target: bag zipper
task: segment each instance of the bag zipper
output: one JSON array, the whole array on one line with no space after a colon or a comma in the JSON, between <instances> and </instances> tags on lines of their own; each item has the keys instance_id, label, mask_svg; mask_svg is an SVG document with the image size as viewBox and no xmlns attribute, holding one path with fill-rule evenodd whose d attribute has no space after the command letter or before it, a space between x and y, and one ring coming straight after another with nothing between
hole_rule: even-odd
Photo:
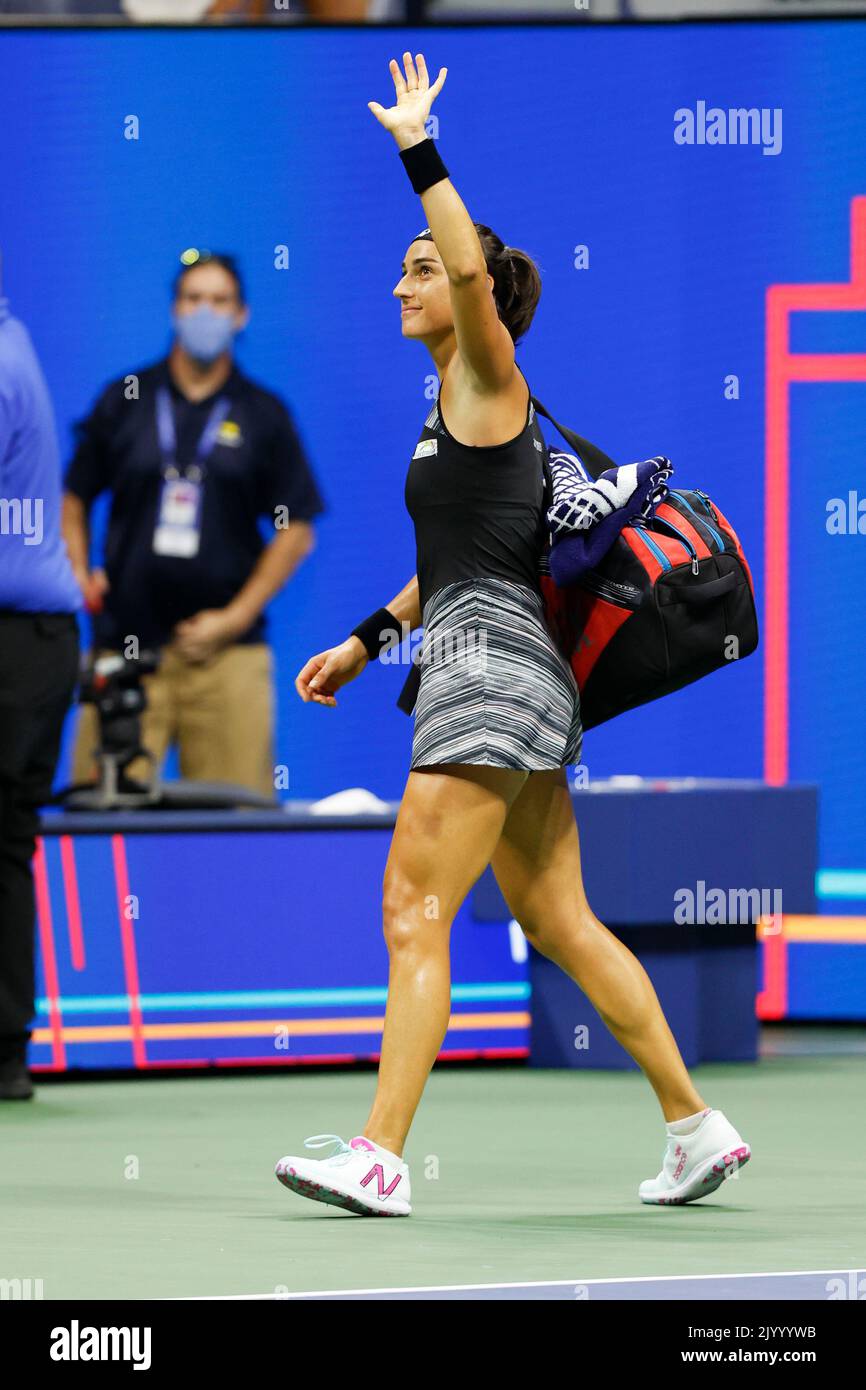
<instances>
[{"instance_id":1,"label":"bag zipper","mask_svg":"<svg viewBox=\"0 0 866 1390\"><path fill-rule=\"evenodd\" d=\"M703 491L699 489L692 489L693 492L702 499L703 504L708 512L717 523L718 521L718 516L708 495Z\"/></svg>"},{"instance_id":2,"label":"bag zipper","mask_svg":"<svg viewBox=\"0 0 866 1390\"><path fill-rule=\"evenodd\" d=\"M641 537L657 558L665 571L673 569L673 565L664 552L649 536L645 523L631 522L631 528L636 534ZM697 575L699 571L697 553L689 541L670 523L665 522L654 516L653 521L659 524L670 526L670 529L676 532L678 538L690 554L692 572Z\"/></svg>"},{"instance_id":3,"label":"bag zipper","mask_svg":"<svg viewBox=\"0 0 866 1390\"><path fill-rule=\"evenodd\" d=\"M666 527L673 532L686 548L691 557L691 567L694 575L699 575L700 571L698 558L696 549L690 540L671 522L666 519L655 515L652 519L654 525Z\"/></svg>"},{"instance_id":4,"label":"bag zipper","mask_svg":"<svg viewBox=\"0 0 866 1390\"><path fill-rule=\"evenodd\" d=\"M685 497L682 492L677 491L675 495L681 502L707 529L711 534L717 545L720 552L724 552L726 548L725 544L720 535L695 509L688 501Z\"/></svg>"}]
</instances>

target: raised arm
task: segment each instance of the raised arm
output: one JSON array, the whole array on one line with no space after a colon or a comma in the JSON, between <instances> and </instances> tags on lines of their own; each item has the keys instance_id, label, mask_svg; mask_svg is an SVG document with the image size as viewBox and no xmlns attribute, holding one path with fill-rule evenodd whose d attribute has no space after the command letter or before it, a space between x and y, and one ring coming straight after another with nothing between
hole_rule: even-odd
<instances>
[{"instance_id":1,"label":"raised arm","mask_svg":"<svg viewBox=\"0 0 866 1390\"><path fill-rule=\"evenodd\" d=\"M430 231L448 277L457 344L463 366L478 393L496 392L508 386L514 377L514 341L499 317L493 294L493 278L489 273L474 223L450 178L446 176L420 194ZM434 85L430 85L424 55L404 54L405 77L395 59L389 65L397 97L396 105L387 109L372 101L367 105L383 126L391 132L401 152L427 139L425 125L433 100L441 90L448 69L442 68Z\"/></svg>"}]
</instances>

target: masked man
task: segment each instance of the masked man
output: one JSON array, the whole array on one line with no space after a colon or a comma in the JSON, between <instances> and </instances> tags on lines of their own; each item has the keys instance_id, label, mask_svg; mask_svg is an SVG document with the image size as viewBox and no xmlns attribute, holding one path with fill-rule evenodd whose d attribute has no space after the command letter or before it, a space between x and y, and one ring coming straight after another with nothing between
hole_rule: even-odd
<instances>
[{"instance_id":1,"label":"masked man","mask_svg":"<svg viewBox=\"0 0 866 1390\"><path fill-rule=\"evenodd\" d=\"M160 764L169 745L177 745L181 776L192 780L229 781L274 797L272 652L265 639L264 609L314 546L313 518L325 508L289 412L278 398L244 376L233 360L233 340L249 318L241 277L231 256L186 251L174 285L173 342L168 358L109 384L78 429L78 444L66 476L63 528L73 568L94 621L94 647L133 656L146 649L159 650L159 671L145 680L149 705L143 719L143 743ZM75 780L91 779L98 735L92 706L81 710L75 757ZM110 497L103 569L90 569L89 516L92 503L103 492Z\"/></svg>"}]
</instances>

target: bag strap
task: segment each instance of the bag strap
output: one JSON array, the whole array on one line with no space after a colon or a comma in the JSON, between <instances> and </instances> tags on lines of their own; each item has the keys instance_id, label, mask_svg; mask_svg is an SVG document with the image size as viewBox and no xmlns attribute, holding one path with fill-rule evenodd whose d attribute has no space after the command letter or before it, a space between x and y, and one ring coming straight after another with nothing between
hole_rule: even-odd
<instances>
[{"instance_id":1,"label":"bag strap","mask_svg":"<svg viewBox=\"0 0 866 1390\"><path fill-rule=\"evenodd\" d=\"M615 463L601 450L587 440L557 422L540 402L533 396L531 400L536 412L548 419L573 450L577 452L588 471L595 478L605 471L616 467Z\"/></svg>"},{"instance_id":2,"label":"bag strap","mask_svg":"<svg viewBox=\"0 0 866 1390\"><path fill-rule=\"evenodd\" d=\"M396 703L398 708L408 715L412 714L418 695L420 687L420 666L413 661Z\"/></svg>"},{"instance_id":3,"label":"bag strap","mask_svg":"<svg viewBox=\"0 0 866 1390\"><path fill-rule=\"evenodd\" d=\"M613 461L601 450L582 437L558 423L535 397L530 397L536 413L548 419L569 445L580 457L588 472L595 478L608 469L616 467ZM398 707L407 714L411 714L417 699L420 683L420 667L414 661L397 700ZM546 449L542 459L548 499L552 502L553 492L553 480Z\"/></svg>"}]
</instances>

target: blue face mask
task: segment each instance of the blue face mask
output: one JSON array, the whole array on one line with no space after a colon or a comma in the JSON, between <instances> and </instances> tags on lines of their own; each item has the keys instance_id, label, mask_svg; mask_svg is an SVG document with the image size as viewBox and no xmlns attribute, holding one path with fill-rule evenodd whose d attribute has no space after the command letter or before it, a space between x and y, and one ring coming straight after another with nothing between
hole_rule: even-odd
<instances>
[{"instance_id":1,"label":"blue face mask","mask_svg":"<svg viewBox=\"0 0 866 1390\"><path fill-rule=\"evenodd\" d=\"M213 361L231 347L236 331L232 316L216 312L208 306L204 306L191 313L183 314L173 314L172 321L179 344L192 358L205 363Z\"/></svg>"}]
</instances>

